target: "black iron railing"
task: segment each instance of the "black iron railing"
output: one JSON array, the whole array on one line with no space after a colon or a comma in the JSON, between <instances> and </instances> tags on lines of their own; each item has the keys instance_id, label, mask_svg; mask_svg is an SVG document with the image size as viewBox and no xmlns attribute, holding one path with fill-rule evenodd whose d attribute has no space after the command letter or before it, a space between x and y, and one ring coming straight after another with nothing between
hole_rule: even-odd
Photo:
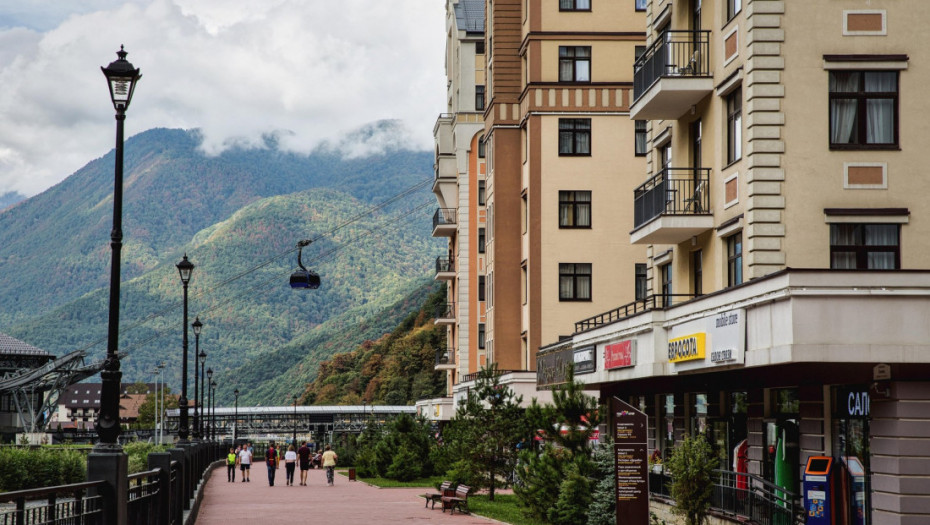
<instances>
[{"instance_id":1,"label":"black iron railing","mask_svg":"<svg viewBox=\"0 0 930 525\"><path fill-rule=\"evenodd\" d=\"M757 475L718 470L716 474L711 501L711 508L718 512L736 517L739 522L761 525L790 525L799 522L800 512L802 508L799 495L785 490ZM671 490L672 478L663 472L649 472L650 495L671 498Z\"/></svg>"},{"instance_id":2,"label":"black iron railing","mask_svg":"<svg viewBox=\"0 0 930 525\"><path fill-rule=\"evenodd\" d=\"M634 103L659 79L665 77L690 77L710 75L709 47L710 31L688 31L665 31L656 40L634 63Z\"/></svg>"},{"instance_id":3,"label":"black iron railing","mask_svg":"<svg viewBox=\"0 0 930 525\"><path fill-rule=\"evenodd\" d=\"M437 305L435 312L435 319L454 319L455 316L454 311L454 303L445 303Z\"/></svg>"},{"instance_id":4,"label":"black iron railing","mask_svg":"<svg viewBox=\"0 0 930 525\"><path fill-rule=\"evenodd\" d=\"M437 226L448 225L455 225L456 221L457 209L453 208L438 208L435 213L433 219L433 226L434 230Z\"/></svg>"},{"instance_id":5,"label":"black iron railing","mask_svg":"<svg viewBox=\"0 0 930 525\"><path fill-rule=\"evenodd\" d=\"M436 274L441 273L454 272L454 259L450 257L437 257L436 262Z\"/></svg>"},{"instance_id":6,"label":"black iron railing","mask_svg":"<svg viewBox=\"0 0 930 525\"><path fill-rule=\"evenodd\" d=\"M129 475L128 504L128 515L134 517L134 523L157 523L158 516L160 511L158 497L160 490L169 490L160 486L161 469L156 469Z\"/></svg>"},{"instance_id":7,"label":"black iron railing","mask_svg":"<svg viewBox=\"0 0 930 525\"><path fill-rule=\"evenodd\" d=\"M693 299L696 295L690 294L656 294L618 307L608 311L582 320L575 323L575 333L583 332L607 324L613 323L646 311L665 308Z\"/></svg>"},{"instance_id":8,"label":"black iron railing","mask_svg":"<svg viewBox=\"0 0 930 525\"><path fill-rule=\"evenodd\" d=\"M436 349L436 365L450 365L455 363L455 352L454 348L449 348L445 349Z\"/></svg>"},{"instance_id":9,"label":"black iron railing","mask_svg":"<svg viewBox=\"0 0 930 525\"><path fill-rule=\"evenodd\" d=\"M102 509L102 498L99 494L89 495L104 485L104 481L94 481L74 484L17 491L0 494L0 524L5 525L88 523L98 523Z\"/></svg>"},{"instance_id":10,"label":"black iron railing","mask_svg":"<svg viewBox=\"0 0 930 525\"><path fill-rule=\"evenodd\" d=\"M634 190L634 230L644 224L661 215L698 215L710 213L709 168L673 168L669 167L662 170Z\"/></svg>"},{"instance_id":11,"label":"black iron railing","mask_svg":"<svg viewBox=\"0 0 930 525\"><path fill-rule=\"evenodd\" d=\"M480 371L461 376L459 383L469 382L477 380L482 371ZM500 376L511 373L521 372L523 370L496 370L498 376Z\"/></svg>"}]
</instances>

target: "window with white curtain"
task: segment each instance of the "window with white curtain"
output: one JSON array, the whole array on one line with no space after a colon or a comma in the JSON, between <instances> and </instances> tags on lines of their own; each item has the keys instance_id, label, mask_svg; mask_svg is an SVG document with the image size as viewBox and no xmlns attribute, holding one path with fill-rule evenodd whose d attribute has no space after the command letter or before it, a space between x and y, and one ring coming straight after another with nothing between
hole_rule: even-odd
<instances>
[{"instance_id":1,"label":"window with white curtain","mask_svg":"<svg viewBox=\"0 0 930 525\"><path fill-rule=\"evenodd\" d=\"M559 0L560 11L591 11L591 4L590 0Z\"/></svg>"},{"instance_id":2,"label":"window with white curtain","mask_svg":"<svg viewBox=\"0 0 930 525\"><path fill-rule=\"evenodd\" d=\"M590 82L591 60L591 46L559 46L559 82Z\"/></svg>"},{"instance_id":3,"label":"window with white curtain","mask_svg":"<svg viewBox=\"0 0 930 525\"><path fill-rule=\"evenodd\" d=\"M644 120L635 120L635 156L644 156L648 153L647 144L647 122Z\"/></svg>"},{"instance_id":4,"label":"window with white curtain","mask_svg":"<svg viewBox=\"0 0 930 525\"><path fill-rule=\"evenodd\" d=\"M877 149L898 148L898 71L859 71L837 70L829 72L829 93L830 145L831 149Z\"/></svg>"},{"instance_id":5,"label":"window with white curtain","mask_svg":"<svg viewBox=\"0 0 930 525\"><path fill-rule=\"evenodd\" d=\"M591 191L559 191L559 228L591 228Z\"/></svg>"},{"instance_id":6,"label":"window with white curtain","mask_svg":"<svg viewBox=\"0 0 930 525\"><path fill-rule=\"evenodd\" d=\"M559 301L591 301L591 288L592 266L590 263L559 263Z\"/></svg>"},{"instance_id":7,"label":"window with white curtain","mask_svg":"<svg viewBox=\"0 0 930 525\"><path fill-rule=\"evenodd\" d=\"M587 118L580 119L559 119L559 156L591 156L591 119Z\"/></svg>"},{"instance_id":8,"label":"window with white curtain","mask_svg":"<svg viewBox=\"0 0 930 525\"><path fill-rule=\"evenodd\" d=\"M831 269L888 270L900 269L900 224L871 224L837 223L830 225L830 243Z\"/></svg>"},{"instance_id":9,"label":"window with white curtain","mask_svg":"<svg viewBox=\"0 0 930 525\"><path fill-rule=\"evenodd\" d=\"M741 158L742 136L742 121L741 117L742 101L742 92L741 88L737 88L726 97L727 109L727 164L732 163Z\"/></svg>"}]
</instances>

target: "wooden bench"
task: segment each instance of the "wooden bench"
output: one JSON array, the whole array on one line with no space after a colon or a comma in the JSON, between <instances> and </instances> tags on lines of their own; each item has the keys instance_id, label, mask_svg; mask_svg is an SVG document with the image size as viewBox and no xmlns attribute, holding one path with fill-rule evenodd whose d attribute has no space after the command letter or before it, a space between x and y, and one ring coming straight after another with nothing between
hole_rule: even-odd
<instances>
[{"instance_id":1,"label":"wooden bench","mask_svg":"<svg viewBox=\"0 0 930 525\"><path fill-rule=\"evenodd\" d=\"M453 515L455 510L457 507L461 513L469 513L467 501L468 495L471 491L470 487L464 485L460 485L456 488L454 496L442 496L441 500L443 512L444 512L446 508L450 508Z\"/></svg>"},{"instance_id":2,"label":"wooden bench","mask_svg":"<svg viewBox=\"0 0 930 525\"><path fill-rule=\"evenodd\" d=\"M422 494L419 496L425 498L425 508L432 502L432 508L435 509L435 503L441 501L443 496L450 496L454 494L451 481L443 481L439 488L439 492L435 492Z\"/></svg>"}]
</instances>

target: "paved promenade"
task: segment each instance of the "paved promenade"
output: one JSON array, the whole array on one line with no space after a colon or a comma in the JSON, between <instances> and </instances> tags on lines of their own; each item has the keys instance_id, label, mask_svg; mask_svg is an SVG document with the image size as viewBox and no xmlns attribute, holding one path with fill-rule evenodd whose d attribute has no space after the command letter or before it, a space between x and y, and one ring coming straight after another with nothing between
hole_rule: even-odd
<instances>
[{"instance_id":1,"label":"paved promenade","mask_svg":"<svg viewBox=\"0 0 930 525\"><path fill-rule=\"evenodd\" d=\"M307 486L285 485L285 471L283 466L278 470L274 487L268 486L267 471L263 464L254 465L250 483L242 483L238 470L235 483L227 483L226 468L216 469L209 475L196 525L232 525L243 524L256 525L321 523L330 525L426 523L440 525L487 525L499 522L471 515L443 513L437 505L435 510L424 507L424 500L417 495L428 491L423 488L390 488L380 489L357 481L349 482L345 476L337 474L334 487L327 486L323 469L311 469L309 473ZM299 470L295 475L295 483L299 483Z\"/></svg>"}]
</instances>

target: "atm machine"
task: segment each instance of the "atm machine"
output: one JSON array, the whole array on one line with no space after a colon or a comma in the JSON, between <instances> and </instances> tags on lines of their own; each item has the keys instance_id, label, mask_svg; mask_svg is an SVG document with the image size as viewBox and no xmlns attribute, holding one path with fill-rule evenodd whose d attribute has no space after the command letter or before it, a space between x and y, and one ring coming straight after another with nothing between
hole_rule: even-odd
<instances>
[{"instance_id":1,"label":"atm machine","mask_svg":"<svg viewBox=\"0 0 930 525\"><path fill-rule=\"evenodd\" d=\"M859 458L855 456L843 456L841 459L845 469L846 483L848 499L846 506L849 525L865 525L865 500L866 496L865 479L865 469Z\"/></svg>"},{"instance_id":2,"label":"atm machine","mask_svg":"<svg viewBox=\"0 0 930 525\"><path fill-rule=\"evenodd\" d=\"M804 471L803 482L803 488L804 508L806 520L806 525L840 525L836 510L836 499L834 461L832 457L822 456L811 456L808 460Z\"/></svg>"}]
</instances>

